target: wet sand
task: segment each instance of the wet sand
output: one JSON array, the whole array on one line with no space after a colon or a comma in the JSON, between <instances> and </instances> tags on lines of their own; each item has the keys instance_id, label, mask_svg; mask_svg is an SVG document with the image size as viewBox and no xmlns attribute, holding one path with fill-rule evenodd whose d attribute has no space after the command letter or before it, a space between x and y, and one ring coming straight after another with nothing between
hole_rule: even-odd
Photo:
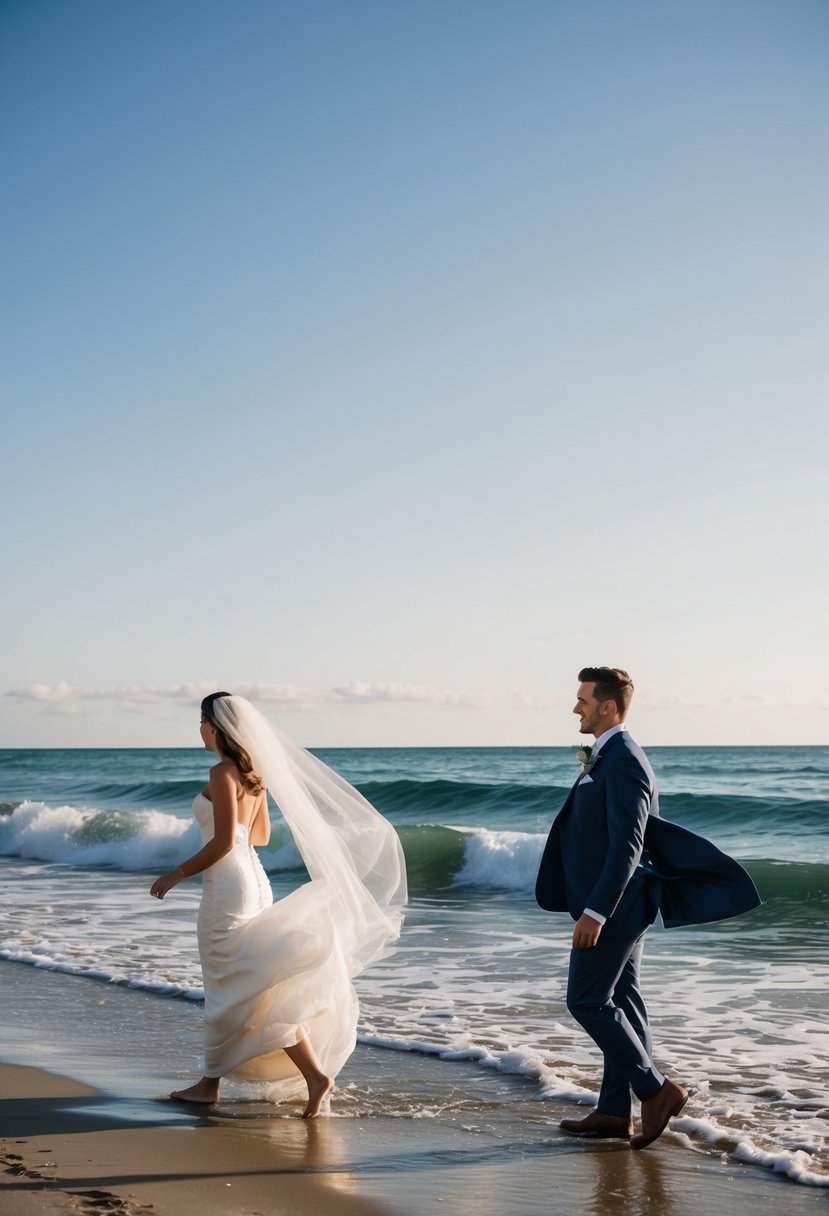
<instances>
[{"instance_id":1,"label":"wet sand","mask_svg":"<svg viewBox=\"0 0 829 1216\"><path fill-rule=\"evenodd\" d=\"M634 1153L622 1142L582 1142L560 1133L557 1121L573 1108L538 1099L529 1082L426 1056L360 1046L339 1079L330 1116L306 1123L289 1107L277 1107L230 1092L215 1109L200 1110L167 1100L165 1091L186 1078L199 1056L200 1007L15 964L0 964L5 1009L0 1043L0 1073L0 1216L61 1213L172 1216L302 1216L334 1210L346 1216L418 1216L429 1210L456 1216L623 1216L646 1211L671 1216L705 1213L753 1216L761 1205L796 1216L825 1211L826 1193L689 1146L680 1133L668 1132L654 1147Z\"/></svg>"}]
</instances>

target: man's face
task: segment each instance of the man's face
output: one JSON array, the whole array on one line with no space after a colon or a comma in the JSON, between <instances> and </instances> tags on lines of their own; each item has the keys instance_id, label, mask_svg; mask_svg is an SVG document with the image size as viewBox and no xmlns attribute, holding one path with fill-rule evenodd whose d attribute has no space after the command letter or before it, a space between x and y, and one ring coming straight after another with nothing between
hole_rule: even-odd
<instances>
[{"instance_id":1,"label":"man's face","mask_svg":"<svg viewBox=\"0 0 829 1216\"><path fill-rule=\"evenodd\" d=\"M579 686L575 705L572 712L580 718L580 733L598 735L604 730L601 706L607 702L600 703L596 700L595 693L596 686L594 682L582 682Z\"/></svg>"}]
</instances>

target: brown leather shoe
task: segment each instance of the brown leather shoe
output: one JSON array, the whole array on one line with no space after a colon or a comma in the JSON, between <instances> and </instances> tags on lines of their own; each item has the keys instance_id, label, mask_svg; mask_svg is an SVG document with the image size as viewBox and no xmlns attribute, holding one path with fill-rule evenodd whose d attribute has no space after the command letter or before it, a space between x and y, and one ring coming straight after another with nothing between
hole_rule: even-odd
<instances>
[{"instance_id":1,"label":"brown leather shoe","mask_svg":"<svg viewBox=\"0 0 829 1216\"><path fill-rule=\"evenodd\" d=\"M688 1099L688 1093L682 1086L666 1078L657 1094L641 1103L641 1111L642 1131L631 1138L631 1149L641 1149L654 1142L664 1131L670 1119L680 1114Z\"/></svg>"},{"instance_id":2,"label":"brown leather shoe","mask_svg":"<svg viewBox=\"0 0 829 1216\"><path fill-rule=\"evenodd\" d=\"M597 1138L617 1138L629 1140L635 1130L632 1118L604 1114L595 1111L582 1120L563 1119L559 1126L564 1131L579 1136Z\"/></svg>"}]
</instances>

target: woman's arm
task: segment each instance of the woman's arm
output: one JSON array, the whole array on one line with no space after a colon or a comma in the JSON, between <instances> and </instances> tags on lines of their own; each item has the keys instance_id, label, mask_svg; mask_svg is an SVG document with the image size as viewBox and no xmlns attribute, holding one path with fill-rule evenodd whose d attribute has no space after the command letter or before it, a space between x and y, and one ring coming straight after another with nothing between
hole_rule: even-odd
<instances>
[{"instance_id":1,"label":"woman's arm","mask_svg":"<svg viewBox=\"0 0 829 1216\"><path fill-rule=\"evenodd\" d=\"M236 780L230 764L223 762L211 768L208 783L214 818L214 836L199 852L184 861L181 866L156 880L149 894L161 899L179 882L206 870L227 854L233 846L237 817Z\"/></svg>"}]
</instances>

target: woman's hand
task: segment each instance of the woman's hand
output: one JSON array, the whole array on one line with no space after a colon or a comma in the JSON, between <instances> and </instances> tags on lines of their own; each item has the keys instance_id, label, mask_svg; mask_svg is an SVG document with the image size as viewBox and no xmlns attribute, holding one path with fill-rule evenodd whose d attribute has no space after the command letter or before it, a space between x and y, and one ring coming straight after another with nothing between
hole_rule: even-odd
<instances>
[{"instance_id":1,"label":"woman's hand","mask_svg":"<svg viewBox=\"0 0 829 1216\"><path fill-rule=\"evenodd\" d=\"M184 875L180 869L176 870L163 875L154 882L150 890L151 896L161 899L174 887L183 879Z\"/></svg>"}]
</instances>

